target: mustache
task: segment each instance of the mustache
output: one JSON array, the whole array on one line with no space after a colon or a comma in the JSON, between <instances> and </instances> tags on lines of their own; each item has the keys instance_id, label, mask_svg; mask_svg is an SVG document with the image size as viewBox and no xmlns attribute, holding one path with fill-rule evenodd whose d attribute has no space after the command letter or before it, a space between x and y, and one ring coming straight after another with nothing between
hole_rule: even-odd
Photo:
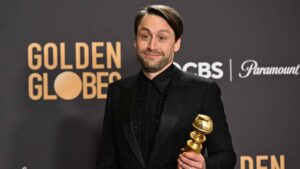
<instances>
[{"instance_id":1,"label":"mustache","mask_svg":"<svg viewBox=\"0 0 300 169\"><path fill-rule=\"evenodd\" d=\"M141 52L147 55L163 55L163 52L156 50L144 50Z\"/></svg>"}]
</instances>

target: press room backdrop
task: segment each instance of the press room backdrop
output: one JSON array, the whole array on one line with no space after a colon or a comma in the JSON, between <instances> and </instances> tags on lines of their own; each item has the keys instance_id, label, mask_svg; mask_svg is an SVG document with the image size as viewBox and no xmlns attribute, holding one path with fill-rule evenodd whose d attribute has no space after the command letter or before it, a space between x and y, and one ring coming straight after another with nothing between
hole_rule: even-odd
<instances>
[{"instance_id":1,"label":"press room backdrop","mask_svg":"<svg viewBox=\"0 0 300 169\"><path fill-rule=\"evenodd\" d=\"M0 10L0 93L0 169L96 169L97 155L102 150L99 146L107 87L109 83L139 71L139 66L136 60L134 46L133 20L137 11L147 4L167 4L177 9L183 16L185 31L182 37L182 47L175 57L176 65L182 69L217 82L220 86L226 113L238 159L236 169L294 169L299 168L300 127L299 122L300 104L299 100L300 72L300 3L296 0L265 0L261 1L247 0L168 0L151 1L143 0L122 1L110 0L22 0L1 1Z\"/></svg>"}]
</instances>

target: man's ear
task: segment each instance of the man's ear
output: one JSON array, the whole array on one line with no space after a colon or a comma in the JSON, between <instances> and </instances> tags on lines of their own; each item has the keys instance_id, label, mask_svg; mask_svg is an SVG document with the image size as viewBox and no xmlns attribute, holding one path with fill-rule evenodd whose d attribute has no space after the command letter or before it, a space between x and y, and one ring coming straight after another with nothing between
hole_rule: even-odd
<instances>
[{"instance_id":1,"label":"man's ear","mask_svg":"<svg viewBox=\"0 0 300 169\"><path fill-rule=\"evenodd\" d=\"M134 41L134 46L136 49L136 38Z\"/></svg>"},{"instance_id":2,"label":"man's ear","mask_svg":"<svg viewBox=\"0 0 300 169\"><path fill-rule=\"evenodd\" d=\"M178 38L176 42L175 43L174 48L174 52L180 51L179 50L181 46L181 38Z\"/></svg>"}]
</instances>

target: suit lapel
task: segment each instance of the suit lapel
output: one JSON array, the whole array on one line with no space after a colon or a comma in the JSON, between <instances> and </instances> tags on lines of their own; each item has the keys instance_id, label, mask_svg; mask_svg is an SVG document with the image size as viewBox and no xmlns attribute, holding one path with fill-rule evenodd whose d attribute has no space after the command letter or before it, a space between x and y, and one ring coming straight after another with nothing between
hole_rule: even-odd
<instances>
[{"instance_id":1,"label":"suit lapel","mask_svg":"<svg viewBox=\"0 0 300 169\"><path fill-rule=\"evenodd\" d=\"M164 108L162 112L160 125L156 135L154 144L150 157L149 161L149 165L151 165L153 160L155 161L154 157L156 157L159 150L162 145L166 140L172 130L177 122L180 116L181 112L183 112L184 103L183 101L185 97L186 92L185 89L185 84L183 78L184 78L181 71L175 68L174 70L174 74L169 91L167 97L165 101Z\"/></svg>"},{"instance_id":2,"label":"suit lapel","mask_svg":"<svg viewBox=\"0 0 300 169\"><path fill-rule=\"evenodd\" d=\"M122 89L120 95L120 99L119 103L121 103L121 105L119 108L119 112L123 112L122 123L122 127L124 131L126 138L130 146L137 158L140 163L144 168L145 166L145 162L143 158L143 156L140 149L135 137L134 134L131 123L130 117L130 113L131 113L135 98L135 95L137 90L136 77L133 81L128 84L127 85L127 86Z\"/></svg>"}]
</instances>

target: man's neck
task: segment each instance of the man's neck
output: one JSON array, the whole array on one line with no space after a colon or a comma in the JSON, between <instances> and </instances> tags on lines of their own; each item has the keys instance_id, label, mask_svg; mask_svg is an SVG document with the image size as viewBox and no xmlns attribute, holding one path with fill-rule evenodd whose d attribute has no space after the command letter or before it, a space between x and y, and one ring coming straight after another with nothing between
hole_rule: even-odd
<instances>
[{"instance_id":1,"label":"man's neck","mask_svg":"<svg viewBox=\"0 0 300 169\"><path fill-rule=\"evenodd\" d=\"M168 68L171 64L174 64L172 62L170 63L164 67L160 70L156 72L148 72L143 69L143 72L146 77L151 80L153 79L158 75Z\"/></svg>"}]
</instances>

